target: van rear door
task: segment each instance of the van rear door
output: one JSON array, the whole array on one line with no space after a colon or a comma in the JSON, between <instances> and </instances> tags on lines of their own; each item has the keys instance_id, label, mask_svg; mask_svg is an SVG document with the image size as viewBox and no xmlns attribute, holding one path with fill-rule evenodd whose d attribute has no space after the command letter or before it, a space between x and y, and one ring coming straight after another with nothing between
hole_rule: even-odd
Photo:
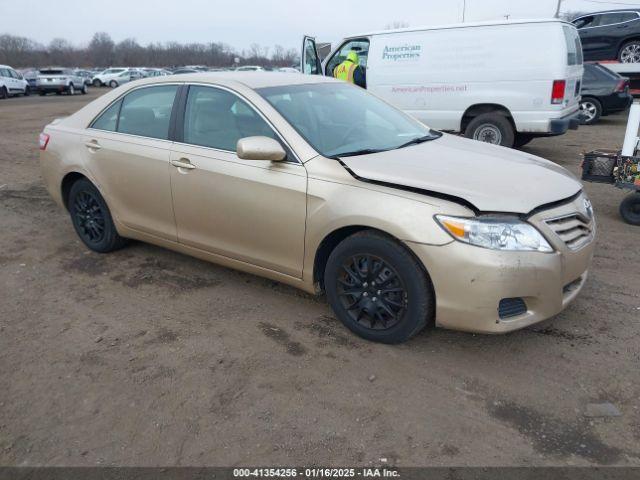
<instances>
[{"instance_id":1,"label":"van rear door","mask_svg":"<svg viewBox=\"0 0 640 480\"><path fill-rule=\"evenodd\" d=\"M317 51L315 37L305 36L304 35L303 40L300 71L304 74L319 75L323 75L321 62Z\"/></svg>"},{"instance_id":2,"label":"van rear door","mask_svg":"<svg viewBox=\"0 0 640 480\"><path fill-rule=\"evenodd\" d=\"M573 110L578 108L580 100L583 71L583 53L579 35L575 27L564 24L562 27L567 50L566 85L564 108Z\"/></svg>"}]
</instances>

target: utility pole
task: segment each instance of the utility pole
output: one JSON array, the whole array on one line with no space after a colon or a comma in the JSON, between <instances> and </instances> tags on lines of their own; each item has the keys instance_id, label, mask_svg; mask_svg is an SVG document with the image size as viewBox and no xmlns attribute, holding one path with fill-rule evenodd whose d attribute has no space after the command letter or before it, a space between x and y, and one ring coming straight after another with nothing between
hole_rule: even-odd
<instances>
[{"instance_id":1,"label":"utility pole","mask_svg":"<svg viewBox=\"0 0 640 480\"><path fill-rule=\"evenodd\" d=\"M556 13L555 14L555 18L559 18L562 5L562 2L563 4L564 0L558 0L557 5Z\"/></svg>"},{"instance_id":2,"label":"utility pole","mask_svg":"<svg viewBox=\"0 0 640 480\"><path fill-rule=\"evenodd\" d=\"M466 4L466 0L463 0L462 16L462 20L463 24L465 22Z\"/></svg>"}]
</instances>

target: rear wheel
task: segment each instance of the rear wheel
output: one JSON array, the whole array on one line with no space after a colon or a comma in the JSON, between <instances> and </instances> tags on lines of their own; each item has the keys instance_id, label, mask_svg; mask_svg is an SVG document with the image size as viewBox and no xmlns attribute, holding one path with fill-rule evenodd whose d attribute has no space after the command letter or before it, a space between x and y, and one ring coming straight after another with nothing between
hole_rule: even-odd
<instances>
[{"instance_id":1,"label":"rear wheel","mask_svg":"<svg viewBox=\"0 0 640 480\"><path fill-rule=\"evenodd\" d=\"M31 92L30 86L28 85L27 85L24 90L24 96L30 96Z\"/></svg>"},{"instance_id":2,"label":"rear wheel","mask_svg":"<svg viewBox=\"0 0 640 480\"><path fill-rule=\"evenodd\" d=\"M353 235L342 241L332 252L326 266L324 280L328 300L338 318L352 331L365 339L385 343L402 343L419 332L434 319L435 295L429 278L415 258L398 242L382 234L371 231L365 231Z\"/></svg>"},{"instance_id":3,"label":"rear wheel","mask_svg":"<svg viewBox=\"0 0 640 480\"><path fill-rule=\"evenodd\" d=\"M84 95L86 95L88 91L87 85L85 84L83 84L81 92Z\"/></svg>"},{"instance_id":4,"label":"rear wheel","mask_svg":"<svg viewBox=\"0 0 640 480\"><path fill-rule=\"evenodd\" d=\"M118 86L118 82L114 80L112 80L109 82L109 86L112 88L117 88Z\"/></svg>"},{"instance_id":5,"label":"rear wheel","mask_svg":"<svg viewBox=\"0 0 640 480\"><path fill-rule=\"evenodd\" d=\"M622 63L640 63L640 41L634 40L625 44L620 50L618 56L618 60Z\"/></svg>"},{"instance_id":6,"label":"rear wheel","mask_svg":"<svg viewBox=\"0 0 640 480\"><path fill-rule=\"evenodd\" d=\"M510 121L505 116L498 113L486 113L473 118L468 125L465 131L465 136L469 138L487 143L504 146L509 148L514 145L515 131Z\"/></svg>"},{"instance_id":7,"label":"rear wheel","mask_svg":"<svg viewBox=\"0 0 640 480\"><path fill-rule=\"evenodd\" d=\"M100 193L94 185L86 179L80 179L72 185L68 199L68 207L75 230L79 237L88 248L96 252L105 253L119 249L126 244L126 240L118 234L112 219L109 209Z\"/></svg>"},{"instance_id":8,"label":"rear wheel","mask_svg":"<svg viewBox=\"0 0 640 480\"><path fill-rule=\"evenodd\" d=\"M640 192L637 192L627 196L622 202L620 206L620 213L625 222L633 225L640 226Z\"/></svg>"},{"instance_id":9,"label":"rear wheel","mask_svg":"<svg viewBox=\"0 0 640 480\"><path fill-rule=\"evenodd\" d=\"M581 120L581 125L592 125L597 123L602 115L602 104L596 99L591 97L587 97L582 99L580 104Z\"/></svg>"}]
</instances>

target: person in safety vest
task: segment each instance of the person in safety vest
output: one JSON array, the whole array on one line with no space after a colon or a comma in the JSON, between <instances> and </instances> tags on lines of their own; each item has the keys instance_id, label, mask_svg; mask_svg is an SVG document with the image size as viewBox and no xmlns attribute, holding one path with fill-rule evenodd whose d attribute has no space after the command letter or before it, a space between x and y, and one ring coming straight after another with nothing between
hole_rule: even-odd
<instances>
[{"instance_id":1,"label":"person in safety vest","mask_svg":"<svg viewBox=\"0 0 640 480\"><path fill-rule=\"evenodd\" d=\"M340 64L336 66L333 72L334 78L346 81L352 83L366 89L366 76L364 68L359 65L359 59L358 54L354 51L350 51L348 54L346 59Z\"/></svg>"}]
</instances>

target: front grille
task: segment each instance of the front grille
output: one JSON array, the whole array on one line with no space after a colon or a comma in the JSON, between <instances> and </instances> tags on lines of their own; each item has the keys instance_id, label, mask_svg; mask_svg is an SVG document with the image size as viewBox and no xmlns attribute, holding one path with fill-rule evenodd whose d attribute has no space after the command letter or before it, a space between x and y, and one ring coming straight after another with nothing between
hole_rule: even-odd
<instances>
[{"instance_id":1,"label":"front grille","mask_svg":"<svg viewBox=\"0 0 640 480\"><path fill-rule=\"evenodd\" d=\"M527 308L526 304L522 298L506 298L501 300L500 300L498 309L499 317L503 319L514 317L521 315L527 312Z\"/></svg>"},{"instance_id":2,"label":"front grille","mask_svg":"<svg viewBox=\"0 0 640 480\"><path fill-rule=\"evenodd\" d=\"M570 250L577 250L591 241L593 237L592 224L584 221L583 217L576 213L556 218L545 220L546 223L554 232L567 246Z\"/></svg>"}]
</instances>

